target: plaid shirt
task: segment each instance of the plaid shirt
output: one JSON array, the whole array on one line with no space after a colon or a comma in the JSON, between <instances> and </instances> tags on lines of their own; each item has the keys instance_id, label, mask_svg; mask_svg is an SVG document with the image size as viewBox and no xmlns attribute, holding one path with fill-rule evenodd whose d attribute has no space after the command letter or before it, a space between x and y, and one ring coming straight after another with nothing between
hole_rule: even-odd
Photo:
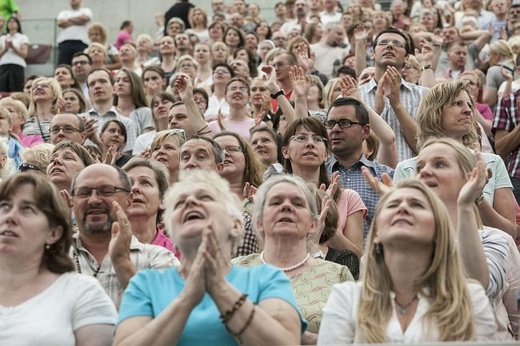
<instances>
[{"instance_id":1,"label":"plaid shirt","mask_svg":"<svg viewBox=\"0 0 520 346\"><path fill-rule=\"evenodd\" d=\"M510 132L517 126L520 121L520 117L517 106L517 99L520 98L520 90L501 98L497 105L492 128L493 133L499 130ZM520 154L519 156L520 143L516 143L516 149L508 155L509 161L508 168L508 172L511 177L520 178Z\"/></svg>"},{"instance_id":2,"label":"plaid shirt","mask_svg":"<svg viewBox=\"0 0 520 346\"><path fill-rule=\"evenodd\" d=\"M327 170L327 174L330 176L333 172L338 171L340 175L339 179L342 187L354 190L359 194L367 208L367 214L364 223L364 239L365 241L373 218L376 205L379 199L379 194L373 190L364 178L361 171L361 167L364 166L369 169L373 176L376 176L380 181L382 173L387 173L391 176L393 176L394 170L387 166L368 160L363 154L358 162L348 168L344 167L332 154L327 160L326 164Z\"/></svg>"},{"instance_id":3,"label":"plaid shirt","mask_svg":"<svg viewBox=\"0 0 520 346\"><path fill-rule=\"evenodd\" d=\"M414 150L407 143L399 121L393 109L390 104L389 99L385 97L384 99L385 105L382 114L379 115L388 123L395 133L398 158L398 162L415 156ZM430 89L409 83L401 79L400 94L400 98L401 102L411 117L415 119L415 113L422 97L422 96ZM377 83L373 77L368 83L360 87L359 88L360 95L369 106L373 108L375 104L375 96L377 87Z\"/></svg>"}]
</instances>

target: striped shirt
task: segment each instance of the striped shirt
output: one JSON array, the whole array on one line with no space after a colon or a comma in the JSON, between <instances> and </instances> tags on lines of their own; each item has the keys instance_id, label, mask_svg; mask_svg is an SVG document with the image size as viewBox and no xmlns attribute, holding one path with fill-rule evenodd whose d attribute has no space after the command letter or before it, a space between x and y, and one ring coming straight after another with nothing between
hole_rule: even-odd
<instances>
[{"instance_id":1,"label":"striped shirt","mask_svg":"<svg viewBox=\"0 0 520 346\"><path fill-rule=\"evenodd\" d=\"M119 308L124 289L122 289L109 255L107 254L100 265L91 253L83 246L79 237L79 233L73 234L73 243L70 251L70 255L73 259L76 271L79 273L95 277L97 278L108 295L113 301L117 308ZM130 259L137 271L145 269L156 269L172 267L180 264L177 258L168 250L160 246L140 243L133 235L130 247Z\"/></svg>"},{"instance_id":2,"label":"striped shirt","mask_svg":"<svg viewBox=\"0 0 520 346\"><path fill-rule=\"evenodd\" d=\"M415 155L414 151L407 143L400 123L392 107L391 107L389 99L385 97L384 100L385 105L383 111L380 115L390 126L393 130L395 135L398 159L400 161L413 157ZM430 89L409 83L401 79L400 94L400 101L410 116L415 119L415 113L422 97ZM360 95L367 104L373 108L375 104L375 98L377 87L377 83L373 77L368 83L360 87L359 88Z\"/></svg>"},{"instance_id":3,"label":"striped shirt","mask_svg":"<svg viewBox=\"0 0 520 346\"><path fill-rule=\"evenodd\" d=\"M492 126L492 132L494 133L499 130L510 132L520 123L520 116L518 112L517 99L520 98L520 89L511 94L502 97L496 106L495 117ZM509 158L508 171L510 176L516 178L520 178L520 152L519 147L520 143L516 143L516 148L506 156Z\"/></svg>"}]
</instances>

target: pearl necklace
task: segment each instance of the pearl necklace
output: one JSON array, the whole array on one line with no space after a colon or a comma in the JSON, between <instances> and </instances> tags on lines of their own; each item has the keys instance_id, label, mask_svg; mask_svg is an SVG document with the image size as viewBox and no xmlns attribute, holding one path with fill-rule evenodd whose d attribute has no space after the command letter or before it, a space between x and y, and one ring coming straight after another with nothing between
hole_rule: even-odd
<instances>
[{"instance_id":1,"label":"pearl necklace","mask_svg":"<svg viewBox=\"0 0 520 346\"><path fill-rule=\"evenodd\" d=\"M307 253L306 257L300 262L292 266L284 268L278 268L281 270L285 272L289 272L297 269L301 267L307 262L310 257L310 253ZM260 254L260 259L263 264L269 264L265 261L264 256L264 252L263 250Z\"/></svg>"}]
</instances>

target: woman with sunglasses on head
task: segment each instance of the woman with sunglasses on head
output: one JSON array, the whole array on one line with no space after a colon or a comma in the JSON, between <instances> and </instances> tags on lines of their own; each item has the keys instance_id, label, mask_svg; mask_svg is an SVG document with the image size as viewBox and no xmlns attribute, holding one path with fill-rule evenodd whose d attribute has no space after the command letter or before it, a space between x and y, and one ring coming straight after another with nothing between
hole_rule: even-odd
<instances>
[{"instance_id":1,"label":"woman with sunglasses on head","mask_svg":"<svg viewBox=\"0 0 520 346\"><path fill-rule=\"evenodd\" d=\"M23 129L23 133L26 135L41 135L45 142L50 142L50 134L49 129L52 117L59 112L58 100L62 95L61 85L53 78L40 77L33 81L30 104L28 111L30 117Z\"/></svg>"},{"instance_id":2,"label":"woman with sunglasses on head","mask_svg":"<svg viewBox=\"0 0 520 346\"><path fill-rule=\"evenodd\" d=\"M3 344L44 345L111 345L113 328L117 315L117 311L97 280L87 276L74 273L74 267L68 252L72 242L72 232L69 209L58 190L42 176L26 173L20 173L11 176L0 185L0 266L0 311L3 317L0 338Z\"/></svg>"}]
</instances>

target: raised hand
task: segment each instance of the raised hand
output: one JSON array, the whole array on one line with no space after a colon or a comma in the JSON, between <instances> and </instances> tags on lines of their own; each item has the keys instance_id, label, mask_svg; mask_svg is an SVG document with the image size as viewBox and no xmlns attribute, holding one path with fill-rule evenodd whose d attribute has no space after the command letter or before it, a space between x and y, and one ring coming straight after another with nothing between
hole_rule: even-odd
<instances>
[{"instance_id":1,"label":"raised hand","mask_svg":"<svg viewBox=\"0 0 520 346\"><path fill-rule=\"evenodd\" d=\"M471 205L482 193L484 187L488 181L488 172L486 168L486 164L482 157L481 153L478 151L476 152L477 160L477 165L469 175L467 181L459 193L458 199L457 201L459 205Z\"/></svg>"},{"instance_id":2,"label":"raised hand","mask_svg":"<svg viewBox=\"0 0 520 346\"><path fill-rule=\"evenodd\" d=\"M257 188L249 183L250 182L246 182L244 186L243 192L243 196L248 199L251 203L254 203L254 197L257 191Z\"/></svg>"},{"instance_id":3,"label":"raised hand","mask_svg":"<svg viewBox=\"0 0 520 346\"><path fill-rule=\"evenodd\" d=\"M204 254L206 265L205 272L206 290L210 295L214 292L222 287L225 280L225 276L231 268L231 264L228 256L225 256L216 235L212 224L209 224L203 234L203 239L205 239L207 245Z\"/></svg>"},{"instance_id":4,"label":"raised hand","mask_svg":"<svg viewBox=\"0 0 520 346\"><path fill-rule=\"evenodd\" d=\"M188 76L181 74L175 79L174 84L176 90L180 97L182 101L186 101L188 98L192 98L193 96L193 86Z\"/></svg>"},{"instance_id":5,"label":"raised hand","mask_svg":"<svg viewBox=\"0 0 520 346\"><path fill-rule=\"evenodd\" d=\"M367 182L372 188L376 192L380 195L382 195L390 191L393 186L392 178L386 173L382 173L382 182L379 181L378 178L372 175L368 168L362 167L361 169L363 176Z\"/></svg>"},{"instance_id":6,"label":"raised hand","mask_svg":"<svg viewBox=\"0 0 520 346\"><path fill-rule=\"evenodd\" d=\"M275 93L280 90L280 86L277 83L277 77L276 72L273 66L269 65L264 65L261 70L266 74L262 77L263 82L263 86L267 88L271 94Z\"/></svg>"},{"instance_id":7,"label":"raised hand","mask_svg":"<svg viewBox=\"0 0 520 346\"><path fill-rule=\"evenodd\" d=\"M354 37L356 41L366 41L368 36L368 33L365 28L364 25L360 24L354 28Z\"/></svg>"},{"instance_id":8,"label":"raised hand","mask_svg":"<svg viewBox=\"0 0 520 346\"><path fill-rule=\"evenodd\" d=\"M93 118L87 118L83 116L82 118L83 120L85 129L86 137L92 140L92 137L96 135L98 127L97 122L97 120Z\"/></svg>"},{"instance_id":9,"label":"raised hand","mask_svg":"<svg viewBox=\"0 0 520 346\"><path fill-rule=\"evenodd\" d=\"M306 98L309 92L310 88L310 80L309 76L305 74L304 69L298 66L292 66L290 68L289 75L295 96L301 98Z\"/></svg>"},{"instance_id":10,"label":"raised hand","mask_svg":"<svg viewBox=\"0 0 520 346\"><path fill-rule=\"evenodd\" d=\"M117 146L113 145L110 145L108 149L103 160L103 163L110 165L115 165L118 155L118 150Z\"/></svg>"},{"instance_id":11,"label":"raised hand","mask_svg":"<svg viewBox=\"0 0 520 346\"><path fill-rule=\"evenodd\" d=\"M184 272L185 267L181 266L179 269L180 274L185 278L185 286L181 294L183 300L187 301L192 308L193 308L199 304L203 298L206 291L206 264L205 253L207 250L207 240L203 239L199 247L195 258L188 272Z\"/></svg>"},{"instance_id":12,"label":"raised hand","mask_svg":"<svg viewBox=\"0 0 520 346\"><path fill-rule=\"evenodd\" d=\"M120 263L121 261L130 260L130 245L132 238L132 229L129 221L121 206L115 201L113 200L111 214L116 216L117 221L112 223L111 234L112 236L109 245L109 254L113 263Z\"/></svg>"},{"instance_id":13,"label":"raised hand","mask_svg":"<svg viewBox=\"0 0 520 346\"><path fill-rule=\"evenodd\" d=\"M396 104L394 103L400 102L400 92L401 76L399 72L396 68L392 66L388 66L385 74L388 78L385 78L384 93L389 99L391 104Z\"/></svg>"},{"instance_id":14,"label":"raised hand","mask_svg":"<svg viewBox=\"0 0 520 346\"><path fill-rule=\"evenodd\" d=\"M297 62L300 67L303 68L304 72L310 72L313 70L314 66L314 56L310 54L309 53L309 47L305 42L301 42L296 48L296 52Z\"/></svg>"},{"instance_id":15,"label":"raised hand","mask_svg":"<svg viewBox=\"0 0 520 346\"><path fill-rule=\"evenodd\" d=\"M359 101L361 100L361 98L356 80L352 77L348 75L345 75L341 77L339 81L339 85L341 89L341 93L342 97L350 97L355 99Z\"/></svg>"}]
</instances>

